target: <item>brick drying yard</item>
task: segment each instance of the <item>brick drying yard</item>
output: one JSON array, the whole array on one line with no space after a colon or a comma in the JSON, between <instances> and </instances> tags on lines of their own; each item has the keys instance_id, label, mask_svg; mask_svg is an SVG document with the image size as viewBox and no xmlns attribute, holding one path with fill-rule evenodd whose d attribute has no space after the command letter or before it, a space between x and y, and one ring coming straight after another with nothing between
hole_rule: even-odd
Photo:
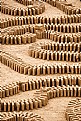
<instances>
[{"instance_id":1,"label":"brick drying yard","mask_svg":"<svg viewBox=\"0 0 81 121\"><path fill-rule=\"evenodd\" d=\"M45 0L41 1L35 0L1 0L0 17L0 121L81 121L81 0Z\"/></svg>"}]
</instances>

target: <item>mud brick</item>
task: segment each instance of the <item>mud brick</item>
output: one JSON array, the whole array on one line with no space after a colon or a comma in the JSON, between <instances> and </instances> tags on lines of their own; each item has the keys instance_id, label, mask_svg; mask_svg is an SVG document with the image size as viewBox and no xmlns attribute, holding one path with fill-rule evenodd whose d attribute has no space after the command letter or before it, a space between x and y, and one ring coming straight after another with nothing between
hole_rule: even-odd
<instances>
[{"instance_id":1,"label":"mud brick","mask_svg":"<svg viewBox=\"0 0 81 121\"><path fill-rule=\"evenodd\" d=\"M28 70L29 66L25 66L24 69L24 73L25 75L28 74Z\"/></svg>"},{"instance_id":2,"label":"mud brick","mask_svg":"<svg viewBox=\"0 0 81 121\"><path fill-rule=\"evenodd\" d=\"M59 73L61 74L62 67L63 66L59 65Z\"/></svg>"},{"instance_id":3,"label":"mud brick","mask_svg":"<svg viewBox=\"0 0 81 121\"><path fill-rule=\"evenodd\" d=\"M57 78L56 83L57 88L59 85L59 80Z\"/></svg>"},{"instance_id":4,"label":"mud brick","mask_svg":"<svg viewBox=\"0 0 81 121\"><path fill-rule=\"evenodd\" d=\"M29 100L29 107L32 111L33 108L33 104L32 100Z\"/></svg>"},{"instance_id":5,"label":"mud brick","mask_svg":"<svg viewBox=\"0 0 81 121\"><path fill-rule=\"evenodd\" d=\"M28 70L28 75L31 75L32 74L32 70L33 70L31 66Z\"/></svg>"},{"instance_id":6,"label":"mud brick","mask_svg":"<svg viewBox=\"0 0 81 121\"><path fill-rule=\"evenodd\" d=\"M50 39L53 40L54 40L54 34L52 33L50 33Z\"/></svg>"},{"instance_id":7,"label":"mud brick","mask_svg":"<svg viewBox=\"0 0 81 121\"><path fill-rule=\"evenodd\" d=\"M0 89L0 98L2 98L2 89Z\"/></svg>"},{"instance_id":8,"label":"mud brick","mask_svg":"<svg viewBox=\"0 0 81 121\"><path fill-rule=\"evenodd\" d=\"M33 68L33 75L36 75L37 73L37 67L35 65Z\"/></svg>"},{"instance_id":9,"label":"mud brick","mask_svg":"<svg viewBox=\"0 0 81 121\"><path fill-rule=\"evenodd\" d=\"M33 82L29 81L29 90L32 90L33 88L32 83Z\"/></svg>"},{"instance_id":10,"label":"mud brick","mask_svg":"<svg viewBox=\"0 0 81 121\"><path fill-rule=\"evenodd\" d=\"M21 65L20 68L20 73L23 74L24 72L24 66Z\"/></svg>"},{"instance_id":11,"label":"mud brick","mask_svg":"<svg viewBox=\"0 0 81 121\"><path fill-rule=\"evenodd\" d=\"M46 58L46 53L47 55L46 50L43 54L43 60L47 59Z\"/></svg>"},{"instance_id":12,"label":"mud brick","mask_svg":"<svg viewBox=\"0 0 81 121\"><path fill-rule=\"evenodd\" d=\"M63 96L66 97L66 88L63 88Z\"/></svg>"},{"instance_id":13,"label":"mud brick","mask_svg":"<svg viewBox=\"0 0 81 121\"><path fill-rule=\"evenodd\" d=\"M81 93L81 87L78 86L78 97L80 97Z\"/></svg>"},{"instance_id":14,"label":"mud brick","mask_svg":"<svg viewBox=\"0 0 81 121\"><path fill-rule=\"evenodd\" d=\"M47 66L47 74L51 74L51 67L49 66Z\"/></svg>"},{"instance_id":15,"label":"mud brick","mask_svg":"<svg viewBox=\"0 0 81 121\"><path fill-rule=\"evenodd\" d=\"M54 89L53 92L53 96L55 99L56 95L56 89Z\"/></svg>"},{"instance_id":16,"label":"mud brick","mask_svg":"<svg viewBox=\"0 0 81 121\"><path fill-rule=\"evenodd\" d=\"M21 105L21 110L24 111L24 102L22 100Z\"/></svg>"},{"instance_id":17,"label":"mud brick","mask_svg":"<svg viewBox=\"0 0 81 121\"><path fill-rule=\"evenodd\" d=\"M35 98L35 100L37 101L37 105L40 109L42 106L42 101L39 99Z\"/></svg>"},{"instance_id":18,"label":"mud brick","mask_svg":"<svg viewBox=\"0 0 81 121\"><path fill-rule=\"evenodd\" d=\"M22 91L26 91L25 86L25 84L22 84Z\"/></svg>"},{"instance_id":19,"label":"mud brick","mask_svg":"<svg viewBox=\"0 0 81 121\"><path fill-rule=\"evenodd\" d=\"M29 110L29 103L26 99L25 101L25 109L28 110Z\"/></svg>"},{"instance_id":20,"label":"mud brick","mask_svg":"<svg viewBox=\"0 0 81 121\"><path fill-rule=\"evenodd\" d=\"M59 92L60 92L58 88L57 88L56 92L57 90L57 97L61 96L59 94Z\"/></svg>"},{"instance_id":21,"label":"mud brick","mask_svg":"<svg viewBox=\"0 0 81 121\"><path fill-rule=\"evenodd\" d=\"M35 109L39 108L38 107L38 100L37 102L34 98L33 100L33 104Z\"/></svg>"},{"instance_id":22,"label":"mud brick","mask_svg":"<svg viewBox=\"0 0 81 121\"><path fill-rule=\"evenodd\" d=\"M53 96L53 92L54 91L50 90L50 97L52 100Z\"/></svg>"},{"instance_id":23,"label":"mud brick","mask_svg":"<svg viewBox=\"0 0 81 121\"><path fill-rule=\"evenodd\" d=\"M54 65L55 70L55 74L57 74L57 65Z\"/></svg>"},{"instance_id":24,"label":"mud brick","mask_svg":"<svg viewBox=\"0 0 81 121\"><path fill-rule=\"evenodd\" d=\"M13 88L9 88L9 93L11 97L13 94Z\"/></svg>"},{"instance_id":25,"label":"mud brick","mask_svg":"<svg viewBox=\"0 0 81 121\"><path fill-rule=\"evenodd\" d=\"M59 94L60 92L60 97L63 97L63 89L61 87L59 90L60 91Z\"/></svg>"},{"instance_id":26,"label":"mud brick","mask_svg":"<svg viewBox=\"0 0 81 121\"><path fill-rule=\"evenodd\" d=\"M43 56L43 52L41 50L39 53L39 58L40 60Z\"/></svg>"},{"instance_id":27,"label":"mud brick","mask_svg":"<svg viewBox=\"0 0 81 121\"><path fill-rule=\"evenodd\" d=\"M35 56L35 51L33 49L31 52L32 54L33 59Z\"/></svg>"},{"instance_id":28,"label":"mud brick","mask_svg":"<svg viewBox=\"0 0 81 121\"><path fill-rule=\"evenodd\" d=\"M9 89L6 88L5 95L5 96L9 97Z\"/></svg>"},{"instance_id":29,"label":"mud brick","mask_svg":"<svg viewBox=\"0 0 81 121\"><path fill-rule=\"evenodd\" d=\"M35 58L38 58L39 53L38 52L36 49L35 54Z\"/></svg>"},{"instance_id":30,"label":"mud brick","mask_svg":"<svg viewBox=\"0 0 81 121\"><path fill-rule=\"evenodd\" d=\"M40 99L42 100L42 104L43 106L47 105L47 100L48 102L47 97L43 96L45 97L41 96Z\"/></svg>"},{"instance_id":31,"label":"mud brick","mask_svg":"<svg viewBox=\"0 0 81 121\"><path fill-rule=\"evenodd\" d=\"M4 99L5 95L5 89L3 89L2 92L2 96Z\"/></svg>"},{"instance_id":32,"label":"mud brick","mask_svg":"<svg viewBox=\"0 0 81 121\"><path fill-rule=\"evenodd\" d=\"M23 34L21 40L23 44L26 44L26 36L24 35Z\"/></svg>"}]
</instances>

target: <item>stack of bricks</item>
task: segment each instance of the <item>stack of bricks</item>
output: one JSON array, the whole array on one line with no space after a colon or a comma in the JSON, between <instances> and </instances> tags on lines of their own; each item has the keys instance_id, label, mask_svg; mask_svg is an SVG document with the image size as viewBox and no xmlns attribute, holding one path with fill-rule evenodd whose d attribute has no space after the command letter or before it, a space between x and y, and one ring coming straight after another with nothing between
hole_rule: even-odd
<instances>
[{"instance_id":1,"label":"stack of bricks","mask_svg":"<svg viewBox=\"0 0 81 121\"><path fill-rule=\"evenodd\" d=\"M77 24L79 25L75 24L60 24L62 25L58 24L59 25L55 24L56 25L52 24L48 24L50 23L44 25L46 30L53 30L58 32L69 33L76 33L81 32L81 24Z\"/></svg>"},{"instance_id":2,"label":"stack of bricks","mask_svg":"<svg viewBox=\"0 0 81 121\"><path fill-rule=\"evenodd\" d=\"M71 85L77 86L75 85L81 86L81 77L79 76L74 76L76 77L70 75L66 76L52 77L51 78L49 77L44 78L46 79L39 78L41 79L28 79L28 80L24 82L20 82L20 89L24 92L25 91L39 89L43 87L50 87L55 86L55 87L59 86L63 86L63 85L67 86L68 85L73 86Z\"/></svg>"},{"instance_id":3,"label":"stack of bricks","mask_svg":"<svg viewBox=\"0 0 81 121\"><path fill-rule=\"evenodd\" d=\"M22 111L27 110L27 111L35 109L40 108L43 106L46 106L48 102L47 94L44 94L39 91L37 91L34 95L34 97L26 99L9 100L9 102L7 99L3 100L5 99L1 100L1 111L4 112L9 112L12 111L10 112L15 111Z\"/></svg>"},{"instance_id":4,"label":"stack of bricks","mask_svg":"<svg viewBox=\"0 0 81 121\"><path fill-rule=\"evenodd\" d=\"M0 43L3 44L8 44L6 45L11 44L21 44L32 43L36 41L36 34L31 34L33 33L26 32L25 34L21 35L7 35L3 36L2 34L1 38L1 42Z\"/></svg>"},{"instance_id":5,"label":"stack of bricks","mask_svg":"<svg viewBox=\"0 0 81 121\"><path fill-rule=\"evenodd\" d=\"M54 87L61 86L66 85L64 86L70 85L71 86L72 85L77 86L75 85L81 86L81 76L74 76L76 77L69 75L67 76L52 77L51 78L49 77L44 78L46 79L39 78L41 79L32 79L34 78L30 79L26 79L28 80L24 82L19 81L10 83L6 85L2 86L0 86L0 98L3 98L8 97L14 95L18 93L20 93L20 91L26 92L25 91L33 90L37 89L37 90L43 87L49 87L56 86Z\"/></svg>"},{"instance_id":6,"label":"stack of bricks","mask_svg":"<svg viewBox=\"0 0 81 121\"><path fill-rule=\"evenodd\" d=\"M61 51L61 50L65 51L69 52L68 51L72 52L72 51L76 52L80 52L81 50L80 51L81 47L81 43L77 43L73 42L74 43L68 42L70 43L64 42L66 43L60 42L62 43L57 42L53 42L49 41L51 42L46 41L46 43L45 41L41 47L42 49L56 51Z\"/></svg>"},{"instance_id":7,"label":"stack of bricks","mask_svg":"<svg viewBox=\"0 0 81 121\"><path fill-rule=\"evenodd\" d=\"M37 108L41 108L43 106L47 105L49 99L57 97L80 97L81 93L81 87L77 85L76 86L72 85L73 86L66 85L68 86L62 85L64 86L60 86L54 87L56 86L50 87L48 87L42 88L34 94L34 98L25 99L14 101L2 100L1 103L1 111L9 111L7 112L12 111L18 111L31 110L35 108L35 109Z\"/></svg>"},{"instance_id":8,"label":"stack of bricks","mask_svg":"<svg viewBox=\"0 0 81 121\"><path fill-rule=\"evenodd\" d=\"M45 29L43 24L36 24L35 28L35 32L36 34L38 39L42 39L43 37L43 33Z\"/></svg>"},{"instance_id":9,"label":"stack of bricks","mask_svg":"<svg viewBox=\"0 0 81 121\"><path fill-rule=\"evenodd\" d=\"M4 18L0 19L0 27L3 28L11 26L15 26L16 25L17 26L18 25L33 24L40 24L38 23L43 24L49 24L47 23L52 24L61 24L76 23L81 23L81 14L77 14L75 15L65 15L62 17L63 16L59 17L48 18L50 17L46 18L48 17L33 16L32 17L30 16L26 16L22 17L24 16L18 17L14 17L12 18L8 17L10 18Z\"/></svg>"},{"instance_id":10,"label":"stack of bricks","mask_svg":"<svg viewBox=\"0 0 81 121\"><path fill-rule=\"evenodd\" d=\"M68 43L71 42L71 43L75 42L76 43L80 43L81 41L81 33L76 33L78 34L75 33L67 35L69 34L65 34L52 31L46 31L43 33L43 37L49 39L54 40L52 41L57 42L62 43L60 42L66 43L64 42Z\"/></svg>"},{"instance_id":11,"label":"stack of bricks","mask_svg":"<svg viewBox=\"0 0 81 121\"><path fill-rule=\"evenodd\" d=\"M46 59L46 60L55 60L55 61L61 61L62 60L62 61L73 61L73 62L78 62L78 61L81 61L81 52L80 52L81 51L81 44L78 44L78 43L77 44L75 43L75 45L78 45L78 48L77 48L78 50L75 51L75 49L76 47L74 48L74 50L72 50L72 46L74 46L74 44L72 43L70 44L70 47L69 46L67 46L67 50L64 49L66 48L66 44L63 43L63 45L61 46L61 44L60 45L59 44L55 43L56 44L56 46L55 45L51 46L52 45L52 42L50 42L50 44L47 45L48 48L43 48L43 46L46 46L47 43L44 43L44 44L43 43L40 43L38 44L38 43L35 43L31 45L31 46L29 47L29 51L28 52L30 56L36 58L44 59L44 60ZM49 49L49 45L50 45L50 49ZM61 46L60 48L59 46ZM52 48L52 47L54 47ZM54 50L54 49L56 49ZM69 49L71 49L69 50ZM69 50L69 51L68 51ZM71 50L71 51L70 51Z\"/></svg>"},{"instance_id":12,"label":"stack of bricks","mask_svg":"<svg viewBox=\"0 0 81 121\"><path fill-rule=\"evenodd\" d=\"M20 91L19 86L19 82L13 83L15 82L8 84L3 86L2 88L0 85L0 98L3 98L11 96L16 94L19 93L19 89Z\"/></svg>"},{"instance_id":13,"label":"stack of bricks","mask_svg":"<svg viewBox=\"0 0 81 121\"><path fill-rule=\"evenodd\" d=\"M11 27L6 28L8 29L3 29L1 32L1 37L0 35L1 40L0 43L3 44L22 44L31 43L36 41L36 34L34 33L35 29L34 28L36 27L27 25L23 25L21 26L16 26L11 28Z\"/></svg>"},{"instance_id":14,"label":"stack of bricks","mask_svg":"<svg viewBox=\"0 0 81 121\"><path fill-rule=\"evenodd\" d=\"M22 4L27 6L28 5L33 5L33 2L35 1L31 0L15 0L18 2Z\"/></svg>"}]
</instances>

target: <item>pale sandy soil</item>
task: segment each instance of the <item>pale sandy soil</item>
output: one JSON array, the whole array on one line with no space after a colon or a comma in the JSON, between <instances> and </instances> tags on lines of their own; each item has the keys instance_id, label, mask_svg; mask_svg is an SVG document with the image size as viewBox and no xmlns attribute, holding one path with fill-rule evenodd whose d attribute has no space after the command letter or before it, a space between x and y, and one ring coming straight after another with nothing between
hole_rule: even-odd
<instances>
[{"instance_id":1,"label":"pale sandy soil","mask_svg":"<svg viewBox=\"0 0 81 121\"><path fill-rule=\"evenodd\" d=\"M65 116L65 111L68 104L70 100L74 99L75 98L67 97L60 97L62 98L57 98L49 100L48 105L44 107L36 110L32 110L32 112L34 112L40 115L44 118L45 121L66 121ZM20 58L25 62L33 65L37 64L35 65L42 64L53 64L51 63L55 64L56 62L57 61L49 61L40 59L36 59L29 56L28 53L28 49L29 45L31 45L32 44L27 44L25 45L0 45L0 49L18 57L19 58ZM38 76L31 76L20 74L12 70L8 67L0 63L0 85L2 85L3 87L3 85L18 81L22 81L21 82L25 81L29 78L31 79L50 77L57 76L55 77L60 76L60 74L52 75L48 75L42 76L44 75ZM60 10L55 7L52 6L46 3L44 3L45 5L45 12L38 16L48 17L61 16L66 14L64 13ZM20 99L21 97L24 98L25 95L28 98L32 96L33 96L34 91L27 91L29 92L24 92L24 96L22 92L13 96L12 96L8 98L5 98L2 100L6 99L10 100L9 99L13 100L13 99L17 100L15 99ZM71 3L77 7L80 7L81 9L81 4L80 0L67 0L69 2L73 2ZM0 12L0 18L1 18L14 17L9 15L4 15L4 14ZM14 1L14 5L16 5L21 7L23 6L24 8L24 5L20 5L19 3L15 2ZM72 62L65 62L65 63L72 64L74 63ZM10 6L12 3L8 0L6 0L6 2L9 1ZM63 65L64 62L61 61L60 63L62 63ZM40 42L41 40L40 40L36 40ZM46 41L44 40L42 40L42 41ZM58 63L60 62L59 61L57 62Z\"/></svg>"}]
</instances>

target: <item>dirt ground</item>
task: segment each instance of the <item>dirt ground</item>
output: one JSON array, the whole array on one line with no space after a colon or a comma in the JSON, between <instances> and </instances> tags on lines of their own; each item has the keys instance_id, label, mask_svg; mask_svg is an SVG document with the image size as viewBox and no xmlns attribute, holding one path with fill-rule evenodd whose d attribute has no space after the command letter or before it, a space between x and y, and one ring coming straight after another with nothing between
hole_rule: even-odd
<instances>
[{"instance_id":1,"label":"dirt ground","mask_svg":"<svg viewBox=\"0 0 81 121\"><path fill-rule=\"evenodd\" d=\"M46 104L48 105L42 108L32 110L32 112L34 112L40 115L44 118L45 121L66 121L65 116L65 111L68 104L70 100L75 99L75 97L71 98L73 97L59 97L61 98L57 98L49 100L48 104ZM52 64L59 63L59 60L58 62L54 61L49 61L40 59L36 59L29 56L28 53L28 49L31 44L29 44L23 45L25 44L19 45L1 45L0 43L0 49L11 54L11 55L15 55L16 57L21 59L22 60L26 63L28 63L32 65L47 64ZM34 79L38 78L42 77L41 78L57 76L60 76L60 74L48 75L35 76L31 76L20 74L18 73L6 66L1 63L0 64L0 86L4 86L5 85L13 82L20 81L22 82L28 80L26 79L30 79L34 78ZM66 15L65 13L55 7L52 6L47 3L43 3L45 4L45 12L39 15L39 16L46 17L44 16L48 17L53 18L51 17L58 16L62 16ZM24 92L24 95L21 91L20 93L10 97L4 98L3 99L3 100L7 99L5 100L14 100L22 98L22 100L25 96L25 98L29 98L34 95L32 94L35 92L32 91L28 92ZM11 0L6 0L5 2L10 5L12 4L12 1L16 7L17 4L17 7L23 7L25 6L21 4L16 2L17 1ZM81 8L81 4L80 0L67 0L67 1L72 3L75 6ZM9 17L13 17L14 16L7 15L0 12L0 19ZM42 39L42 40L37 39L37 42L42 42L47 41L49 40ZM65 62L61 61L60 63L66 63L70 65L74 63L75 62ZM80 63L81 65L81 62L79 62ZM69 74L64 74L67 75ZM80 74L79 76L81 76Z\"/></svg>"}]
</instances>

